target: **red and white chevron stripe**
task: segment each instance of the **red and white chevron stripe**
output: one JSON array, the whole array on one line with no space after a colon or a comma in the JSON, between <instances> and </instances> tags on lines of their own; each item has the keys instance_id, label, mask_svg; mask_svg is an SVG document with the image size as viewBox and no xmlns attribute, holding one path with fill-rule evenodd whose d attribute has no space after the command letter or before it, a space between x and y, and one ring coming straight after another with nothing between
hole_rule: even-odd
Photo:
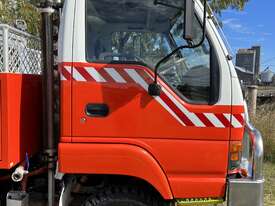
<instances>
[{"instance_id":1,"label":"red and white chevron stripe","mask_svg":"<svg viewBox=\"0 0 275 206\"><path fill-rule=\"evenodd\" d=\"M206 127L225 128L229 127L236 128L242 128L244 124L244 114L216 113L197 113L191 112L183 105L164 87L161 87L163 91L159 97L154 97L156 101L176 119L180 124L184 126L205 128ZM82 82L89 82L91 81L101 83L109 83L126 84L133 83L137 84L147 91L149 85L152 81L153 77L146 71L142 69L132 69L124 68L126 69L105 68L97 69L93 67L74 67L66 66L62 68L60 73L62 81L71 80Z\"/></svg>"}]
</instances>

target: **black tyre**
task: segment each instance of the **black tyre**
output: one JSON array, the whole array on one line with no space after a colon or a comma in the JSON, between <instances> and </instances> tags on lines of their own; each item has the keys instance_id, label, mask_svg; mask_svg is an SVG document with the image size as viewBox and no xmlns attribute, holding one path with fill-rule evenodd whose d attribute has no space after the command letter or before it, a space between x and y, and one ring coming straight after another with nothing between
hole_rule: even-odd
<instances>
[{"instance_id":1,"label":"black tyre","mask_svg":"<svg viewBox=\"0 0 275 206\"><path fill-rule=\"evenodd\" d=\"M156 194L153 192L140 188L130 188L126 186L113 186L106 188L99 192L91 196L87 199L83 205L84 206L166 206L169 204L166 204L164 200L159 196L161 195Z\"/></svg>"}]
</instances>

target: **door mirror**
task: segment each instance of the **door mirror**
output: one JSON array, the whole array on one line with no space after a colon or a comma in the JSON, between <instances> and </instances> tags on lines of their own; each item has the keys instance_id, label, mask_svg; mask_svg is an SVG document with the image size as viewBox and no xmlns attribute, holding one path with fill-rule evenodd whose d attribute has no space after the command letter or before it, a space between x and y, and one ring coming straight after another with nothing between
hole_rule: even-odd
<instances>
[{"instance_id":1,"label":"door mirror","mask_svg":"<svg viewBox=\"0 0 275 206\"><path fill-rule=\"evenodd\" d=\"M154 3L154 4L158 5L162 5L168 7L184 10L183 29L183 38L188 41L192 41L193 39L193 22L195 10L194 6L194 0L180 0L182 1L176 0L155 0Z\"/></svg>"},{"instance_id":2,"label":"door mirror","mask_svg":"<svg viewBox=\"0 0 275 206\"><path fill-rule=\"evenodd\" d=\"M184 30L183 37L184 39L188 41L192 41L193 39L193 28L194 12L195 8L194 7L194 1L192 0L185 0L185 4L184 19L184 25L183 32Z\"/></svg>"}]
</instances>

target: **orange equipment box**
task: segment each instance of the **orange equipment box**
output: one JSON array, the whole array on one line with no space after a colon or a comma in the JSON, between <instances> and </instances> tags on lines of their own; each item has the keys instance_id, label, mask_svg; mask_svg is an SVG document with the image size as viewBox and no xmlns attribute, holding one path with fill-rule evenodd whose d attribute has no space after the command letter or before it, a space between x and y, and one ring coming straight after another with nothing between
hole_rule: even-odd
<instances>
[{"instance_id":1,"label":"orange equipment box","mask_svg":"<svg viewBox=\"0 0 275 206\"><path fill-rule=\"evenodd\" d=\"M42 95L41 76L37 75L21 74L16 74L2 73L0 76L0 169L9 169L24 160L26 151L30 156L38 152L41 146L42 126Z\"/></svg>"}]
</instances>

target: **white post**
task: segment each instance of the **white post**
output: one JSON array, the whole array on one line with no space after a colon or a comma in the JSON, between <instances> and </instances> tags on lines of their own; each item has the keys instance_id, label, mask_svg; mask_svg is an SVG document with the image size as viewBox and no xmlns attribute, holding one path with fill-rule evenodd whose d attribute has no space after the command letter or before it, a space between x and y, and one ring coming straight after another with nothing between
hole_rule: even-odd
<instances>
[{"instance_id":1,"label":"white post","mask_svg":"<svg viewBox=\"0 0 275 206\"><path fill-rule=\"evenodd\" d=\"M257 94L258 86L256 85L252 85L248 86L248 108L250 116L253 117L256 115L257 101Z\"/></svg>"},{"instance_id":2,"label":"white post","mask_svg":"<svg viewBox=\"0 0 275 206\"><path fill-rule=\"evenodd\" d=\"M9 51L8 38L8 28L4 27L3 28L3 72L4 72L8 73L9 71L9 53L8 55Z\"/></svg>"}]
</instances>

